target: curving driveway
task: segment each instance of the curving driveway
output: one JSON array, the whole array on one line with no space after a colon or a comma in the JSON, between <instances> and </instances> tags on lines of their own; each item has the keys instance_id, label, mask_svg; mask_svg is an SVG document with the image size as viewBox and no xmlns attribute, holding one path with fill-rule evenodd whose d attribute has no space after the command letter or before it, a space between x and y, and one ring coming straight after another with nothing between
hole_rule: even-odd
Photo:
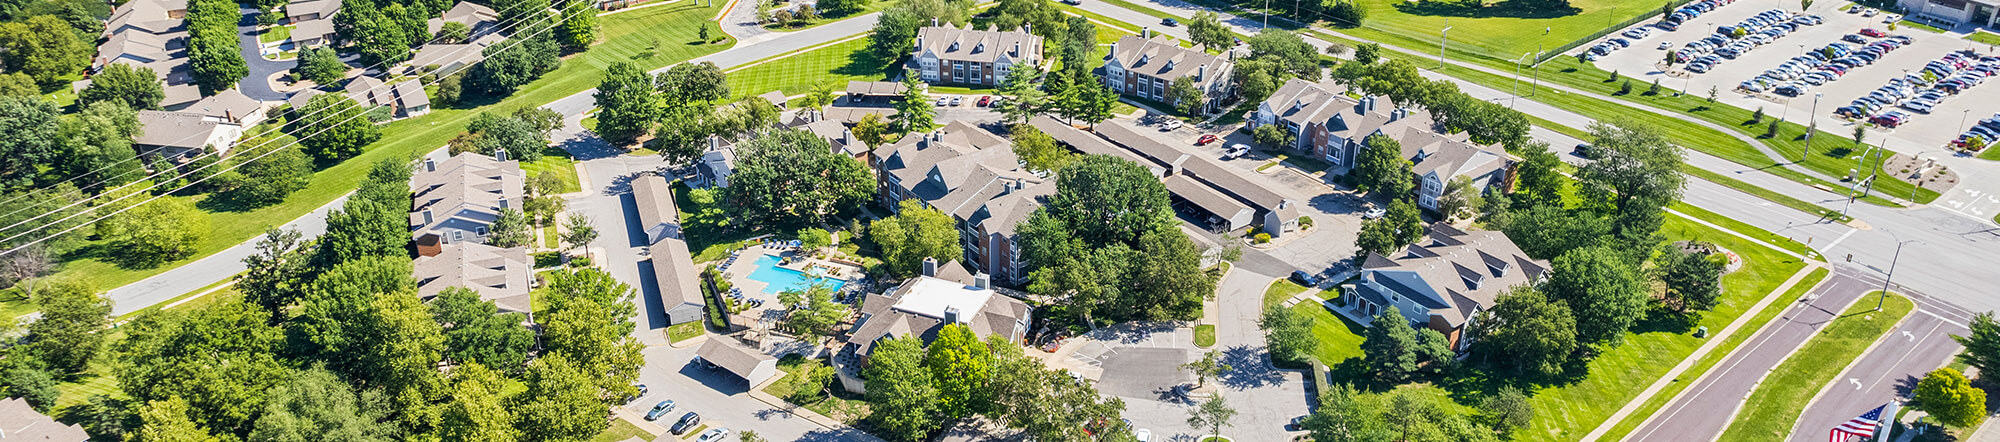
<instances>
[{"instance_id":1,"label":"curving driveway","mask_svg":"<svg viewBox=\"0 0 2000 442\"><path fill-rule=\"evenodd\" d=\"M291 70L296 64L296 60L274 61L263 58L259 52L260 46L256 29L258 9L253 7L239 8L244 18L239 22L238 33L240 50L248 68L248 75L238 82L238 89L248 97L262 101L280 101L288 99L291 94L276 91L269 82L273 74Z\"/></svg>"}]
</instances>

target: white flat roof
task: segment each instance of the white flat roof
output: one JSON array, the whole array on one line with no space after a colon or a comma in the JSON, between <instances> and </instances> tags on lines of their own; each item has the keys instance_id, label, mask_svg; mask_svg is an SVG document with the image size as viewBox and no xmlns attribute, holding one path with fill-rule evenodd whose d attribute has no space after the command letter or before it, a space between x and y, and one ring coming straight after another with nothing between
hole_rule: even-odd
<instances>
[{"instance_id":1,"label":"white flat roof","mask_svg":"<svg viewBox=\"0 0 2000 442\"><path fill-rule=\"evenodd\" d=\"M995 292L989 289L979 289L956 282L937 278L920 276L892 308L898 310L933 318L942 319L947 308L955 308L958 313L957 322L968 323L980 312Z\"/></svg>"}]
</instances>

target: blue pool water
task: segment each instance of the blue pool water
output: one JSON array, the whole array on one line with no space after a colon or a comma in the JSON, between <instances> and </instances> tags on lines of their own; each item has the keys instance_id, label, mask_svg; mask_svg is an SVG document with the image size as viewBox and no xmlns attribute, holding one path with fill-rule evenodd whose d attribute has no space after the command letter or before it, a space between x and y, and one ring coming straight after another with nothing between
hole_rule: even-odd
<instances>
[{"instance_id":1,"label":"blue pool water","mask_svg":"<svg viewBox=\"0 0 2000 442\"><path fill-rule=\"evenodd\" d=\"M815 281L822 281L836 292L845 285L846 280L831 278L819 278L806 275L799 271L778 267L780 257L766 254L758 257L754 262L755 268L748 278L767 284L764 293L774 295L787 290L804 289L808 287Z\"/></svg>"}]
</instances>

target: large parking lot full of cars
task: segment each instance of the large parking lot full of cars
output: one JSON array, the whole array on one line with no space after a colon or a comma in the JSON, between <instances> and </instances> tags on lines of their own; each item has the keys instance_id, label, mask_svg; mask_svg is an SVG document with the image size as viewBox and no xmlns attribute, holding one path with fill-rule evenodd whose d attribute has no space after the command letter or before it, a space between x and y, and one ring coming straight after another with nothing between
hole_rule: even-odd
<instances>
[{"instance_id":1,"label":"large parking lot full of cars","mask_svg":"<svg viewBox=\"0 0 2000 442\"><path fill-rule=\"evenodd\" d=\"M2000 139L2000 132L1983 138L1976 122L1991 117L2000 99L2000 87L1976 87L1994 73L1995 52L1989 46L1971 43L1958 36L1892 25L1902 17L1858 7L1848 12L1839 1L1800 12L1794 2L1774 14L1771 3L1708 1L1685 5L1663 20L1639 23L1597 44L1623 48L1591 54L1595 45L1574 54L1607 71L1615 71L1638 82L1659 81L1662 86L1702 95L1714 87L1723 103L1748 110L1763 109L1765 113L1799 123L1811 113L1821 128L1845 134L1850 124L1868 125L1870 142L1887 142L1891 149L1907 153ZM1755 51L1754 55L1725 56L1731 46ZM1614 38L1627 40L1628 47L1609 42ZM1671 56L1677 60L1670 66L1663 62Z\"/></svg>"}]
</instances>

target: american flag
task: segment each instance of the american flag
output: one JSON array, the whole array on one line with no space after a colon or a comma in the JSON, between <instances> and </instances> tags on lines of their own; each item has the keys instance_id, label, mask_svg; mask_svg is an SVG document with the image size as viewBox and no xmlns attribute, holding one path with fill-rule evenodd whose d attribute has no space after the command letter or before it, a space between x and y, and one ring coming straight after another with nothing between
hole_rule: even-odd
<instances>
[{"instance_id":1,"label":"american flag","mask_svg":"<svg viewBox=\"0 0 2000 442\"><path fill-rule=\"evenodd\" d=\"M1880 419L1886 407L1885 404L1833 428L1830 432L1829 442L1847 442L1851 440L1865 440L1872 437L1880 426Z\"/></svg>"}]
</instances>

